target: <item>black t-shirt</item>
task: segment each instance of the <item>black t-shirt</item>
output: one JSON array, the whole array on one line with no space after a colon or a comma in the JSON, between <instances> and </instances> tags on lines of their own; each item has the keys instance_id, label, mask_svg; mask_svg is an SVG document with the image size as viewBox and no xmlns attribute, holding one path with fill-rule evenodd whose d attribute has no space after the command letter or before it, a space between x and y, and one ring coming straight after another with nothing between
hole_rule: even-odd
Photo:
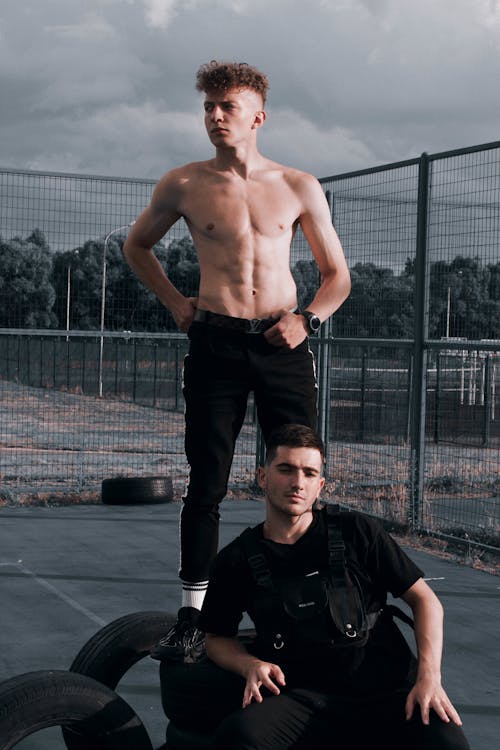
<instances>
[{"instance_id":1,"label":"black t-shirt","mask_svg":"<svg viewBox=\"0 0 500 750\"><path fill-rule=\"evenodd\" d=\"M323 644L286 655L277 650L272 660L283 667L288 683L359 694L370 694L394 688L405 683L411 655L399 630L390 618L381 617L372 631L366 646L328 648ZM363 591L367 611L377 610L386 603L388 591L395 597L399 597L420 578L424 575L378 522L359 513L345 511L340 514L347 565L356 575ZM208 588L202 609L200 627L207 632L223 636L235 637L244 612L251 613L255 587L253 575L240 542L236 539L220 551L212 566ZM293 545L280 544L264 538L261 523L257 528L261 548L265 555L273 578L293 578L328 568L327 522L325 513L315 511L312 523L304 535Z\"/></svg>"}]
</instances>

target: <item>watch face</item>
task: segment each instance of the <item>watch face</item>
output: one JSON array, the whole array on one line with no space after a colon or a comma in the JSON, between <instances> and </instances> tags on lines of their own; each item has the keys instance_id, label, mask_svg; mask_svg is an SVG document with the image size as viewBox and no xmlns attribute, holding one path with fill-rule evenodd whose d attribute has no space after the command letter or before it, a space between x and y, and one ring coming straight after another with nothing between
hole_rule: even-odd
<instances>
[{"instance_id":1,"label":"watch face","mask_svg":"<svg viewBox=\"0 0 500 750\"><path fill-rule=\"evenodd\" d=\"M307 320L308 324L309 330L314 333L318 331L321 325L321 322L319 317L310 311L306 311L302 314L304 314Z\"/></svg>"},{"instance_id":2,"label":"watch face","mask_svg":"<svg viewBox=\"0 0 500 750\"><path fill-rule=\"evenodd\" d=\"M309 321L309 325L312 331L316 332L317 331L318 331L321 325L321 322L318 316L314 315L310 317Z\"/></svg>"}]
</instances>

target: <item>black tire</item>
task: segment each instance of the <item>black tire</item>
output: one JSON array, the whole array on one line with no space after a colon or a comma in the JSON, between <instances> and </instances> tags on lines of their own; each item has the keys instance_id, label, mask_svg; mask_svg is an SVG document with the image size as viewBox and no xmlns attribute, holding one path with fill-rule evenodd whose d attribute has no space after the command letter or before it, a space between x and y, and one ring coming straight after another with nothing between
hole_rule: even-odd
<instances>
[{"instance_id":1,"label":"black tire","mask_svg":"<svg viewBox=\"0 0 500 750\"><path fill-rule=\"evenodd\" d=\"M151 741L141 721L130 706L113 691L89 677L65 671L39 671L22 674L0 684L0 750L9 750L24 738L48 727L63 726L72 737L72 747L76 750L152 750Z\"/></svg>"},{"instance_id":2,"label":"black tire","mask_svg":"<svg viewBox=\"0 0 500 750\"><path fill-rule=\"evenodd\" d=\"M123 616L113 621L99 631L88 641L82 647L74 659L70 667L71 672L91 677L111 689L115 689L126 672L141 659L149 655L151 649L170 628L177 619L174 615L158 611L143 611ZM80 750L74 739L73 733L63 728L63 734L68 750Z\"/></svg>"},{"instance_id":3,"label":"black tire","mask_svg":"<svg viewBox=\"0 0 500 750\"><path fill-rule=\"evenodd\" d=\"M103 504L120 505L153 504L168 503L173 501L173 485L172 478L168 476L153 477L115 478L103 479L101 487L101 499Z\"/></svg>"},{"instance_id":4,"label":"black tire","mask_svg":"<svg viewBox=\"0 0 500 750\"><path fill-rule=\"evenodd\" d=\"M113 621L96 633L80 650L70 666L70 671L89 676L97 680L111 689L115 689L123 675L139 660L149 655L151 649L176 621L175 615L159 611L143 611L123 616Z\"/></svg>"}]
</instances>

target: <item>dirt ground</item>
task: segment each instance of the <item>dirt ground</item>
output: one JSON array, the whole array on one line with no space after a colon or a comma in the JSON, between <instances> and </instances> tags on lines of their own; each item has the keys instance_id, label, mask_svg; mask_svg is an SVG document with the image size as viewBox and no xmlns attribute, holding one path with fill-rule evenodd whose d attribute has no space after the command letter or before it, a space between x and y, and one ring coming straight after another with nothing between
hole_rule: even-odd
<instances>
[{"instance_id":1,"label":"dirt ground","mask_svg":"<svg viewBox=\"0 0 500 750\"><path fill-rule=\"evenodd\" d=\"M184 417L182 410L167 410L116 400L105 400L78 394L24 386L0 381L0 504L43 505L99 503L102 479L117 477L171 476L175 500L180 502L189 470L183 453ZM500 527L499 450L430 444L426 446L426 490L422 518L428 531L459 527L479 534L487 544L498 538ZM352 443L331 443L328 448L325 496L402 525L407 523L410 450L407 445ZM256 465L255 446L256 426L249 414L238 440L227 499L247 499L259 494L254 482ZM487 554L470 545L466 557L486 559ZM452 543L435 540L431 543L443 554ZM419 537L411 536L412 543L424 544ZM426 535L426 544L430 545L432 536Z\"/></svg>"}]
</instances>

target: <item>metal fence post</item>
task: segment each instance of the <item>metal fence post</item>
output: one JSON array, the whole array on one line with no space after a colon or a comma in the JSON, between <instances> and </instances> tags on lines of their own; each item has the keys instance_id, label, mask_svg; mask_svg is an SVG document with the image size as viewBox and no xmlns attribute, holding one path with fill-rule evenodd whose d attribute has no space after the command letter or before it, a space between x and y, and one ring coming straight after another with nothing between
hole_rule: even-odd
<instances>
[{"instance_id":1,"label":"metal fence post","mask_svg":"<svg viewBox=\"0 0 500 750\"><path fill-rule=\"evenodd\" d=\"M413 369L411 404L410 439L411 443L409 490L410 494L408 520L411 531L416 531L421 527L423 518L423 498L424 476L427 361L426 341L428 337L429 287L429 277L427 257L427 233L429 186L429 156L424 152L420 158L418 178L418 193L416 239L415 278Z\"/></svg>"},{"instance_id":2,"label":"metal fence post","mask_svg":"<svg viewBox=\"0 0 500 750\"><path fill-rule=\"evenodd\" d=\"M318 432L322 439L325 446L326 455L328 452L328 446L330 434L330 404L331 400L330 396L331 384L331 343L333 339L333 321L331 316L323 325L323 334L321 338L318 342L318 358L317 365L318 387L319 391L318 396ZM327 190L325 194L330 210L330 215L334 224L334 198L331 191ZM324 466L325 477L328 478L328 465L326 461Z\"/></svg>"},{"instance_id":3,"label":"metal fence post","mask_svg":"<svg viewBox=\"0 0 500 750\"><path fill-rule=\"evenodd\" d=\"M439 444L439 422L440 410L441 368L441 354L439 350L435 354L436 358L436 373L435 392L434 407L435 411L434 418L434 443Z\"/></svg>"},{"instance_id":4,"label":"metal fence post","mask_svg":"<svg viewBox=\"0 0 500 750\"><path fill-rule=\"evenodd\" d=\"M132 400L135 404L136 401L137 387L137 368L138 364L137 359L137 343L135 337L133 340L133 375L132 396Z\"/></svg>"},{"instance_id":5,"label":"metal fence post","mask_svg":"<svg viewBox=\"0 0 500 750\"><path fill-rule=\"evenodd\" d=\"M367 357L367 352L364 346L362 350L361 365L360 397L360 403L359 418L357 438L361 443L364 439L365 433L365 418L366 396L366 375L367 367L366 363Z\"/></svg>"},{"instance_id":6,"label":"metal fence post","mask_svg":"<svg viewBox=\"0 0 500 750\"><path fill-rule=\"evenodd\" d=\"M178 340L175 343L175 397L175 409L177 412L179 405L179 389L181 380L182 380L179 369L180 364L179 349L180 344Z\"/></svg>"},{"instance_id":7,"label":"metal fence post","mask_svg":"<svg viewBox=\"0 0 500 750\"><path fill-rule=\"evenodd\" d=\"M488 354L484 361L484 369L485 373L484 382L484 404L483 441L483 447L488 447L490 439L490 415L492 399L492 359L491 354Z\"/></svg>"},{"instance_id":8,"label":"metal fence post","mask_svg":"<svg viewBox=\"0 0 500 750\"><path fill-rule=\"evenodd\" d=\"M87 343L85 339L83 339L82 348L82 354L81 377L81 382L82 394L85 393L85 382L86 362L86 351L87 351L86 347Z\"/></svg>"},{"instance_id":9,"label":"metal fence post","mask_svg":"<svg viewBox=\"0 0 500 750\"><path fill-rule=\"evenodd\" d=\"M155 343L153 344L154 358L153 384L153 407L156 407L157 403L157 380L158 358L158 345Z\"/></svg>"}]
</instances>

